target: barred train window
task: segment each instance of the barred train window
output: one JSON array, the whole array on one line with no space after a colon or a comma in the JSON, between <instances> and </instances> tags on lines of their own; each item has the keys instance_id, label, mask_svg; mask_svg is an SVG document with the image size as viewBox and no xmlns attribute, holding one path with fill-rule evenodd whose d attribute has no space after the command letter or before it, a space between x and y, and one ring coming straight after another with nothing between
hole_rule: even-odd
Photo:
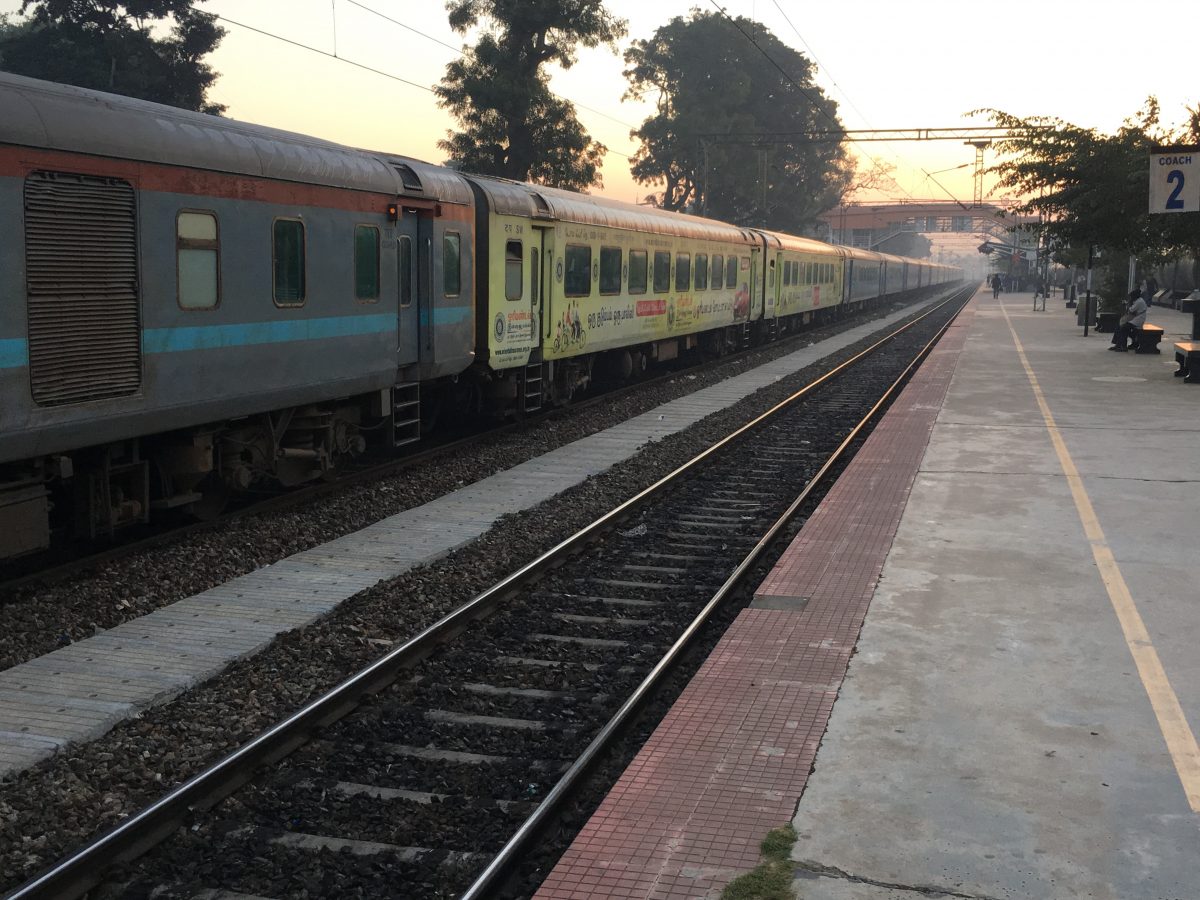
<instances>
[{"instance_id":1,"label":"barred train window","mask_svg":"<svg viewBox=\"0 0 1200 900\"><path fill-rule=\"evenodd\" d=\"M380 296L380 230L373 226L357 225L354 231L354 259L355 297L357 301L376 302Z\"/></svg>"},{"instance_id":2,"label":"barred train window","mask_svg":"<svg viewBox=\"0 0 1200 900\"><path fill-rule=\"evenodd\" d=\"M461 290L461 236L455 232L446 232L443 238L443 252L442 256L443 276L443 292L445 296L450 297L458 296Z\"/></svg>"},{"instance_id":3,"label":"barred train window","mask_svg":"<svg viewBox=\"0 0 1200 900\"><path fill-rule=\"evenodd\" d=\"M567 245L565 255L565 264L566 268L564 285L565 295L569 297L582 297L590 295L592 275L591 247L586 245Z\"/></svg>"},{"instance_id":4,"label":"barred train window","mask_svg":"<svg viewBox=\"0 0 1200 900\"><path fill-rule=\"evenodd\" d=\"M644 250L630 250L629 258L628 290L630 294L642 294L646 293L648 281L648 252Z\"/></svg>"},{"instance_id":5,"label":"barred train window","mask_svg":"<svg viewBox=\"0 0 1200 900\"><path fill-rule=\"evenodd\" d=\"M724 262L724 256L720 254L712 256L711 269L711 276L710 280L713 288L718 289L722 288L723 284Z\"/></svg>"},{"instance_id":6,"label":"barred train window","mask_svg":"<svg viewBox=\"0 0 1200 900\"><path fill-rule=\"evenodd\" d=\"M653 288L656 293L668 292L670 288L670 252L656 251L654 255L653 274Z\"/></svg>"},{"instance_id":7,"label":"barred train window","mask_svg":"<svg viewBox=\"0 0 1200 900\"><path fill-rule=\"evenodd\" d=\"M708 286L708 277L709 271L707 254L697 254L695 264L695 290L706 290Z\"/></svg>"},{"instance_id":8,"label":"barred train window","mask_svg":"<svg viewBox=\"0 0 1200 900\"><path fill-rule=\"evenodd\" d=\"M217 307L220 297L219 246L216 214L204 212L180 212L177 217L177 266L178 302L180 307L186 309L211 309Z\"/></svg>"},{"instance_id":9,"label":"barred train window","mask_svg":"<svg viewBox=\"0 0 1200 900\"><path fill-rule=\"evenodd\" d=\"M520 300L523 295L523 249L522 242L518 240L511 240L506 242L505 257L505 299L511 301Z\"/></svg>"},{"instance_id":10,"label":"barred train window","mask_svg":"<svg viewBox=\"0 0 1200 900\"><path fill-rule=\"evenodd\" d=\"M676 291L689 291L691 282L691 259L689 254L677 254L675 268L675 287Z\"/></svg>"},{"instance_id":11,"label":"barred train window","mask_svg":"<svg viewBox=\"0 0 1200 900\"><path fill-rule=\"evenodd\" d=\"M725 285L728 288L736 286L737 282L738 261L737 257L731 256L726 260Z\"/></svg>"},{"instance_id":12,"label":"barred train window","mask_svg":"<svg viewBox=\"0 0 1200 900\"><path fill-rule=\"evenodd\" d=\"M304 305L306 294L305 231L304 223L295 219L276 219L273 225L273 298L277 306L295 306Z\"/></svg>"},{"instance_id":13,"label":"barred train window","mask_svg":"<svg viewBox=\"0 0 1200 900\"><path fill-rule=\"evenodd\" d=\"M600 294L605 295L612 295L619 294L621 290L622 270L622 250L618 247L601 247L600 256Z\"/></svg>"}]
</instances>

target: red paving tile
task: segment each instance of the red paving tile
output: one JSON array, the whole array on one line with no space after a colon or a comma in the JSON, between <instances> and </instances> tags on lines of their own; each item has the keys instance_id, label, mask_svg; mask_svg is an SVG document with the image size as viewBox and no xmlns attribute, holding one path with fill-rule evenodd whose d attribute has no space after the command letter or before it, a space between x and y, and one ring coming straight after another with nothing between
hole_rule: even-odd
<instances>
[{"instance_id":1,"label":"red paving tile","mask_svg":"<svg viewBox=\"0 0 1200 900\"><path fill-rule=\"evenodd\" d=\"M538 900L593 898L714 898L733 877L758 865L758 844L769 830L789 821L804 788L871 599L973 317L973 302L939 343L757 591L756 597L807 597L809 602L799 611L750 608L742 612L535 895Z\"/></svg>"}]
</instances>

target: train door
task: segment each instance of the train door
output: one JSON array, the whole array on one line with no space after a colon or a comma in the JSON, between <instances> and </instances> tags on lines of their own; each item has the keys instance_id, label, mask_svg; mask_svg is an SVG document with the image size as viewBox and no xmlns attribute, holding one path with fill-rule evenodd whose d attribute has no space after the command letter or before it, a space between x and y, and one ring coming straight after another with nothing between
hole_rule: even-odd
<instances>
[{"instance_id":1,"label":"train door","mask_svg":"<svg viewBox=\"0 0 1200 900\"><path fill-rule=\"evenodd\" d=\"M418 225L419 217L411 211L407 211L398 221L397 238L397 365L400 370L419 362L419 317L423 294L420 288L422 264L421 257L428 254L427 245L421 242Z\"/></svg>"}]
</instances>

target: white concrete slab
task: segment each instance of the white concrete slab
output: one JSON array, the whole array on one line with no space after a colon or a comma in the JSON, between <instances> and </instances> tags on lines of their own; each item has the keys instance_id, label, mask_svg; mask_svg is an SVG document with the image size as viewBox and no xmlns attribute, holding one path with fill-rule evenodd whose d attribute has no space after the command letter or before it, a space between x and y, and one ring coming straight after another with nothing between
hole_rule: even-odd
<instances>
[{"instance_id":1,"label":"white concrete slab","mask_svg":"<svg viewBox=\"0 0 1200 900\"><path fill-rule=\"evenodd\" d=\"M794 823L800 835L792 856L806 869L793 885L804 900L901 897L917 892L977 898L1089 897L1098 900L1200 897L1200 816L1190 805L1128 646L1008 327L1013 323L1173 688L1193 729L1200 723L1200 616L1195 525L1200 497L1200 389L1173 379L1161 356L1107 353L1107 335L1083 336L1066 310L1032 313L1026 298L1002 297L1005 306L983 298L922 466ZM1148 319L1174 335L1190 327L1190 317L1155 308Z\"/></svg>"}]
</instances>

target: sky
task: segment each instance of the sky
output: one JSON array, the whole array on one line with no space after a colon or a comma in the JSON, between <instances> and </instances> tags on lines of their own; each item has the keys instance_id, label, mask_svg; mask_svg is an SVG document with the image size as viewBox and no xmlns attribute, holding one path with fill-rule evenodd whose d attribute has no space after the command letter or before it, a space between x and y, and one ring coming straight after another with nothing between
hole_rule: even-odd
<instances>
[{"instance_id":1,"label":"sky","mask_svg":"<svg viewBox=\"0 0 1200 900\"><path fill-rule=\"evenodd\" d=\"M855 0L854 4L789 0L720 0L727 13L757 19L785 43L817 61L816 83L838 103L841 120L849 129L950 128L989 124L985 117L965 115L972 109L994 107L1020 116L1047 115L1107 131L1114 130L1152 94L1159 98L1165 123L1178 124L1200 100L1194 55L1178 37L1200 31L1200 4L1193 0L1159 0L1145 7L1117 0L1010 0L1006 3L967 3L960 0ZM208 0L199 7L222 17L228 35L208 61L220 75L209 97L228 106L226 116L362 147L385 150L438 163L446 158L436 145L455 124L430 91L465 40L449 28L442 0ZM648 103L621 100L626 88L621 54L633 39L649 37L656 28L696 7L714 12L713 1L607 0L609 10L628 21L628 34L615 53L606 48L582 50L574 68L552 71L552 90L576 104L578 116L591 135L611 149L604 162L602 194L633 202L654 189L634 183L628 163L637 146L628 133L653 111ZM893 187L859 194L860 200L953 199L972 201L974 149L954 140L856 144L861 170L892 166ZM21 0L0 0L0 14L17 12ZM1003 197L986 176L984 197Z\"/></svg>"}]
</instances>

